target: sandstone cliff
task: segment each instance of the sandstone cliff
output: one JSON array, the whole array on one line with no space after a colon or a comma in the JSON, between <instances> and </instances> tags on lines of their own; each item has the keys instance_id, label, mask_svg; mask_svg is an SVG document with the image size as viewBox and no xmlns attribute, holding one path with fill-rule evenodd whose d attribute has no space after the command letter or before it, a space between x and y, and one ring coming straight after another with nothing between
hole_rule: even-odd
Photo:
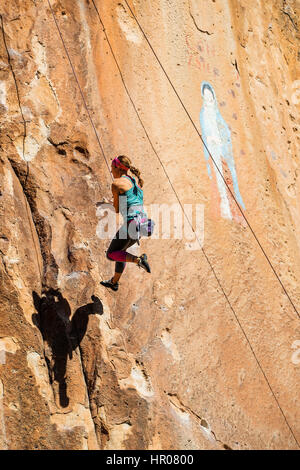
<instances>
[{"instance_id":1,"label":"sandstone cliff","mask_svg":"<svg viewBox=\"0 0 300 470\"><path fill-rule=\"evenodd\" d=\"M299 447L300 256L299 107L299 2L295 0L150 0L49 0L0 1L2 20L0 70L1 155L0 178L0 449L295 449ZM99 237L100 201L110 196L111 178L107 165L118 154L128 155L143 174L146 205L180 203L204 206L204 249L188 249L184 239L145 238L133 252L147 252L152 270L151 275L128 264L117 293L108 292L98 283L113 273L113 264L104 257L109 241ZM190 120L137 23L135 15L199 132L210 146L232 193L226 188ZM231 194L236 198L257 238L252 233Z\"/></svg>"}]
</instances>

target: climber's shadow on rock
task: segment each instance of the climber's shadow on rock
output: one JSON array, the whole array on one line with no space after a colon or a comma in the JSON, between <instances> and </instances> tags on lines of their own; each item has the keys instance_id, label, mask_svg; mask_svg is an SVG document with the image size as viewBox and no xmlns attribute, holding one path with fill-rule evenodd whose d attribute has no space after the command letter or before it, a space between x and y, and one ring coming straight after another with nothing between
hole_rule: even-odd
<instances>
[{"instance_id":1,"label":"climber's shadow on rock","mask_svg":"<svg viewBox=\"0 0 300 470\"><path fill-rule=\"evenodd\" d=\"M57 391L55 385L58 384L59 403L63 407L67 407L69 403L69 399L67 395L66 371L67 359L68 355L72 359L72 353L80 344L87 330L88 320L89 315L94 314L103 314L103 307L99 297L91 296L92 302L88 304L78 308L70 321L71 313L71 309L67 299L65 299L59 290L50 289L40 297L36 292L32 292L35 309L38 313L32 315L33 323L40 329L45 345L45 358L48 366L50 382L55 395Z\"/></svg>"},{"instance_id":2,"label":"climber's shadow on rock","mask_svg":"<svg viewBox=\"0 0 300 470\"><path fill-rule=\"evenodd\" d=\"M72 339L73 349L76 349L80 344L86 332L88 323L88 319L89 315L93 314L97 314L102 315L103 313L103 306L99 298L93 295L91 298L93 302L78 308L75 312L72 318L71 325L71 333L70 335Z\"/></svg>"}]
</instances>

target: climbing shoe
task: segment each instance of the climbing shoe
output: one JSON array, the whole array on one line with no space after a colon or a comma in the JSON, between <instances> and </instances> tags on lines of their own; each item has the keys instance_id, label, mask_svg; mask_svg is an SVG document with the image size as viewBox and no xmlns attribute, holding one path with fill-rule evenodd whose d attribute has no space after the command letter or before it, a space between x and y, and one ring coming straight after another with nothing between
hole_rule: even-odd
<instances>
[{"instance_id":1,"label":"climbing shoe","mask_svg":"<svg viewBox=\"0 0 300 470\"><path fill-rule=\"evenodd\" d=\"M117 291L119 287L119 283L117 282L118 283L113 283L111 278L110 280L102 281L99 283L105 287L110 288L115 291Z\"/></svg>"},{"instance_id":2,"label":"climbing shoe","mask_svg":"<svg viewBox=\"0 0 300 470\"><path fill-rule=\"evenodd\" d=\"M139 258L138 265L139 267L144 269L145 270L149 273L151 272L150 267L147 260L147 256L146 254L142 254Z\"/></svg>"}]
</instances>

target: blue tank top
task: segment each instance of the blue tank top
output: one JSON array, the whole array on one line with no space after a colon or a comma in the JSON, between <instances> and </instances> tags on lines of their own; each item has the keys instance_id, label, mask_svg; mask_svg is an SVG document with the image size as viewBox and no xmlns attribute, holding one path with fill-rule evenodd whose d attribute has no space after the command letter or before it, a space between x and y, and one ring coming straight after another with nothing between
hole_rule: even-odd
<instances>
[{"instance_id":1,"label":"blue tank top","mask_svg":"<svg viewBox=\"0 0 300 470\"><path fill-rule=\"evenodd\" d=\"M125 220L127 217L127 220L132 220L136 214L144 213L143 206L143 191L137 184L135 178L125 175L121 176L128 178L134 185L128 190L120 195L120 212Z\"/></svg>"}]
</instances>

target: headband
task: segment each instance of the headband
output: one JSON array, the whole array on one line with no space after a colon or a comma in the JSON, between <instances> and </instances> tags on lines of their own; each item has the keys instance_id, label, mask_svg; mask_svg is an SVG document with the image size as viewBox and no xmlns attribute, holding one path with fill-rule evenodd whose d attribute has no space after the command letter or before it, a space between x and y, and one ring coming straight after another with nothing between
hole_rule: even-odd
<instances>
[{"instance_id":1,"label":"headband","mask_svg":"<svg viewBox=\"0 0 300 470\"><path fill-rule=\"evenodd\" d=\"M119 168L126 170L129 170L129 167L127 167L121 163L119 159L118 158L117 156L112 162L112 165Z\"/></svg>"}]
</instances>

